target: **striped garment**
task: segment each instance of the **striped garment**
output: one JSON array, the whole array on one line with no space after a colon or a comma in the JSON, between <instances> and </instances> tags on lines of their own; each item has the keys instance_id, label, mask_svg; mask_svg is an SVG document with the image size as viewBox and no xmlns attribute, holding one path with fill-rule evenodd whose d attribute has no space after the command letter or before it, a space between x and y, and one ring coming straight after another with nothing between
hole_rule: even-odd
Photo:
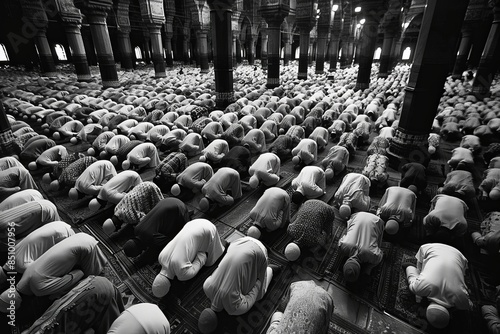
<instances>
[{"instance_id":1,"label":"striped garment","mask_svg":"<svg viewBox=\"0 0 500 334\"><path fill-rule=\"evenodd\" d=\"M98 160L95 158L90 156L86 156L75 161L66 167L62 172L58 179L60 186L74 187L75 183L78 178L85 170L88 167L92 164Z\"/></svg>"},{"instance_id":2,"label":"striped garment","mask_svg":"<svg viewBox=\"0 0 500 334\"><path fill-rule=\"evenodd\" d=\"M205 116L200 116L202 117L198 118L192 123L191 128L194 132L199 133L204 129L206 125L212 121L211 119Z\"/></svg>"},{"instance_id":3,"label":"striped garment","mask_svg":"<svg viewBox=\"0 0 500 334\"><path fill-rule=\"evenodd\" d=\"M56 166L54 166L52 173L52 177L57 178L60 176L64 169L79 159L84 157L86 156L82 154L77 152L69 154L60 160Z\"/></svg>"},{"instance_id":4,"label":"striped garment","mask_svg":"<svg viewBox=\"0 0 500 334\"><path fill-rule=\"evenodd\" d=\"M172 152L157 165L155 169L156 175L165 177L171 174L178 174L185 170L187 166L187 157L183 153L177 152Z\"/></svg>"},{"instance_id":5,"label":"striped garment","mask_svg":"<svg viewBox=\"0 0 500 334\"><path fill-rule=\"evenodd\" d=\"M137 225L141 220L145 216L154 208L156 204L164 198L160 188L155 184L151 182L144 182L133 188L129 193L128 192L116 206L114 210L114 216L118 218L122 222L126 224Z\"/></svg>"},{"instance_id":6,"label":"striped garment","mask_svg":"<svg viewBox=\"0 0 500 334\"><path fill-rule=\"evenodd\" d=\"M159 110L153 110L152 112L147 115L144 119L144 122L149 122L156 125L158 124L162 124L160 122L160 120L164 115L163 111Z\"/></svg>"}]
</instances>

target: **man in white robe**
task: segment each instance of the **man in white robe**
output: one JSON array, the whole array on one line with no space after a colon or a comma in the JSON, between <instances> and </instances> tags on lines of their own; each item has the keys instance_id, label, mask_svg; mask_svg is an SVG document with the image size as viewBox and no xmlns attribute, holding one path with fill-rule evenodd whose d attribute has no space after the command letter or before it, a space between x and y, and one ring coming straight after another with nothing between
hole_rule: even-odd
<instances>
[{"instance_id":1,"label":"man in white robe","mask_svg":"<svg viewBox=\"0 0 500 334\"><path fill-rule=\"evenodd\" d=\"M316 141L312 139L304 138L299 143L296 147L292 149L292 156L293 154L292 162L296 165L309 165L317 160L317 145Z\"/></svg>"},{"instance_id":2,"label":"man in white robe","mask_svg":"<svg viewBox=\"0 0 500 334\"><path fill-rule=\"evenodd\" d=\"M214 203L223 206L229 206L233 204L235 199L239 199L242 195L242 193L239 173L235 169L224 167L218 170L202 188L201 191L205 197L200 200L199 207L202 211L207 212Z\"/></svg>"},{"instance_id":3,"label":"man in white robe","mask_svg":"<svg viewBox=\"0 0 500 334\"><path fill-rule=\"evenodd\" d=\"M292 201L297 204L301 204L304 200L309 199L313 199L318 198L325 194L326 184L325 176L324 172L320 167L314 166L305 166L301 171L297 177L292 180L291 186L294 191L292 195Z\"/></svg>"},{"instance_id":4,"label":"man in white robe","mask_svg":"<svg viewBox=\"0 0 500 334\"><path fill-rule=\"evenodd\" d=\"M101 160L95 162L84 170L84 172L76 180L74 188L70 189L69 194L69 199L75 200L82 198L86 195L97 196L104 185L112 178L117 175L115 168L111 162L107 160Z\"/></svg>"},{"instance_id":5,"label":"man in white robe","mask_svg":"<svg viewBox=\"0 0 500 334\"><path fill-rule=\"evenodd\" d=\"M16 192L8 197L4 200L0 202L0 212L2 212L12 208L32 201L44 199L42 195L38 190L32 189L27 189Z\"/></svg>"},{"instance_id":6,"label":"man in white robe","mask_svg":"<svg viewBox=\"0 0 500 334\"><path fill-rule=\"evenodd\" d=\"M7 279L6 272L13 271L21 274L25 272L26 268L32 264L36 260L49 249L56 244L75 233L69 224L61 221L55 221L44 225L31 233L16 244L15 249L15 264L7 262L3 267L0 267L0 284L4 283Z\"/></svg>"},{"instance_id":7,"label":"man in white robe","mask_svg":"<svg viewBox=\"0 0 500 334\"><path fill-rule=\"evenodd\" d=\"M266 151L266 145L265 134L259 129L252 129L246 134L242 141L242 145L248 148L252 154L258 154L262 152Z\"/></svg>"},{"instance_id":8,"label":"man in white robe","mask_svg":"<svg viewBox=\"0 0 500 334\"><path fill-rule=\"evenodd\" d=\"M122 164L123 169L126 170L131 168L140 169L144 167L148 167L153 168L157 166L160 162L158 151L155 145L151 143L142 143L133 148L127 155L126 160Z\"/></svg>"},{"instance_id":9,"label":"man in white robe","mask_svg":"<svg viewBox=\"0 0 500 334\"><path fill-rule=\"evenodd\" d=\"M339 213L341 218L345 219L349 218L353 210L362 211L369 211L370 205L370 198L369 193L371 182L366 176L358 173L350 173L345 175L340 186L334 196L334 205L339 207Z\"/></svg>"},{"instance_id":10,"label":"man in white robe","mask_svg":"<svg viewBox=\"0 0 500 334\"><path fill-rule=\"evenodd\" d=\"M203 187L210 179L214 175L212 167L208 164L203 162L196 162L185 169L182 173L178 175L176 179L177 183L172 186L171 191L174 196L181 196L181 194L185 195L190 197L190 192L195 193L199 193Z\"/></svg>"},{"instance_id":11,"label":"man in white robe","mask_svg":"<svg viewBox=\"0 0 500 334\"><path fill-rule=\"evenodd\" d=\"M96 211L106 206L108 202L114 204L118 204L125 195L127 193L133 188L141 183L142 179L138 173L134 171L122 171L115 176L110 179L100 190L96 198L92 199L89 203L89 207L92 211Z\"/></svg>"},{"instance_id":12,"label":"man in white robe","mask_svg":"<svg viewBox=\"0 0 500 334\"><path fill-rule=\"evenodd\" d=\"M93 237L85 233L77 233L61 241L50 248L27 268L19 282L17 283L15 293L15 305L16 309L20 307L23 295L27 295L59 297L70 291L82 279L90 275L100 275L107 263L107 259L98 246L98 241ZM2 293L1 299L6 301L5 295L12 291L9 289Z\"/></svg>"},{"instance_id":13,"label":"man in white robe","mask_svg":"<svg viewBox=\"0 0 500 334\"><path fill-rule=\"evenodd\" d=\"M331 147L329 151L327 156L322 160L321 164L325 171L325 176L327 181L331 181L335 175L339 174L344 170L347 165L349 161L349 156L350 158L349 152L345 147L336 145L336 146Z\"/></svg>"},{"instance_id":14,"label":"man in white robe","mask_svg":"<svg viewBox=\"0 0 500 334\"><path fill-rule=\"evenodd\" d=\"M257 159L254 163L250 166L249 171L250 178L249 183L252 188L257 188L261 181L266 186L272 186L278 183L280 179L280 171L281 163L280 159L276 154L272 153L262 153Z\"/></svg>"},{"instance_id":15,"label":"man in white robe","mask_svg":"<svg viewBox=\"0 0 500 334\"><path fill-rule=\"evenodd\" d=\"M168 320L165 315L157 305L149 303L140 303L131 306L121 313L121 314L112 324L107 333L110 334L170 334L170 325Z\"/></svg>"},{"instance_id":16,"label":"man in white robe","mask_svg":"<svg viewBox=\"0 0 500 334\"><path fill-rule=\"evenodd\" d=\"M202 150L202 153L199 159L200 161L205 162L219 163L222 159L229 151L229 146L226 140L220 139L214 139L206 148Z\"/></svg>"},{"instance_id":17,"label":"man in white robe","mask_svg":"<svg viewBox=\"0 0 500 334\"><path fill-rule=\"evenodd\" d=\"M346 281L351 282L357 281L362 268L365 274L370 275L372 269L382 261L383 254L380 248L384 230L384 221L374 214L366 212L359 212L352 215L347 222L347 229L346 233L339 241L339 251L348 258L343 268L344 277Z\"/></svg>"},{"instance_id":18,"label":"man in white robe","mask_svg":"<svg viewBox=\"0 0 500 334\"><path fill-rule=\"evenodd\" d=\"M153 294L157 297L163 297L169 292L172 280L176 277L180 281L185 281L194 277L203 266L212 266L224 252L224 247L214 224L206 219L195 219L185 224L181 231L169 242L159 255L158 260L162 267L161 271L156 277L153 283L152 288Z\"/></svg>"},{"instance_id":19,"label":"man in white robe","mask_svg":"<svg viewBox=\"0 0 500 334\"><path fill-rule=\"evenodd\" d=\"M259 239L263 229L271 232L287 226L290 220L290 197L286 191L277 187L271 187L265 191L249 214L249 216L253 221L253 225L247 230L247 235ZM281 213L281 221L279 219Z\"/></svg>"},{"instance_id":20,"label":"man in white robe","mask_svg":"<svg viewBox=\"0 0 500 334\"><path fill-rule=\"evenodd\" d=\"M417 268L411 265L406 267L406 274L408 281L410 291L416 295L418 300L422 297L426 297L430 302L426 312L427 319L432 326L438 328L444 328L448 325L450 317L448 309L453 308L460 310L468 310L472 308L472 303L469 297L468 289L465 283L464 277L468 262L466 258L456 248L440 243L431 243L422 245L416 255L417 263Z\"/></svg>"},{"instance_id":21,"label":"man in white robe","mask_svg":"<svg viewBox=\"0 0 500 334\"><path fill-rule=\"evenodd\" d=\"M468 207L464 201L456 197L443 194L439 194L434 197L431 202L431 207L428 214L423 219L423 223L426 235L437 242L448 243L452 242L455 239L463 236L467 230L468 225L465 217L468 210Z\"/></svg>"},{"instance_id":22,"label":"man in white robe","mask_svg":"<svg viewBox=\"0 0 500 334\"><path fill-rule=\"evenodd\" d=\"M377 210L377 214L382 220L386 222L385 231L389 234L396 234L399 230L400 227L410 227L415 215L416 202L417 198L414 192L406 188L393 186L386 189L384 194L379 203L379 209Z\"/></svg>"}]
</instances>

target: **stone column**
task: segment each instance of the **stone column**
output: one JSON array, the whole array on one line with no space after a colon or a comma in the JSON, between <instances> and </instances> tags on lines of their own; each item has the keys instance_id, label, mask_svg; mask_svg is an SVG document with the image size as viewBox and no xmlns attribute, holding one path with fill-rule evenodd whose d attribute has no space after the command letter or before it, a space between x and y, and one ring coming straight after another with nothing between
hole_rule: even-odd
<instances>
[{"instance_id":1,"label":"stone column","mask_svg":"<svg viewBox=\"0 0 500 334\"><path fill-rule=\"evenodd\" d=\"M78 23L66 21L64 24L66 34L68 42L71 52L71 60L75 67L75 71L77 75L77 81L89 81L92 79L86 55L85 48Z\"/></svg>"},{"instance_id":2,"label":"stone column","mask_svg":"<svg viewBox=\"0 0 500 334\"><path fill-rule=\"evenodd\" d=\"M392 29L387 29L384 33L384 38L382 46L381 54L380 59L380 64L378 78L387 78L389 74L390 63L391 57L392 44L394 39L395 33Z\"/></svg>"},{"instance_id":3,"label":"stone column","mask_svg":"<svg viewBox=\"0 0 500 334\"><path fill-rule=\"evenodd\" d=\"M81 10L86 17L89 24L96 52L100 70L103 88L120 86L112 48L106 21L107 15L107 11L109 11L112 5L112 0L106 0L94 1L88 0L74 0L74 4Z\"/></svg>"},{"instance_id":4,"label":"stone column","mask_svg":"<svg viewBox=\"0 0 500 334\"><path fill-rule=\"evenodd\" d=\"M289 5L282 2L276 5L267 5L261 7L260 12L268 24L268 29L267 29L269 38L268 53L268 69L267 88L273 88L280 86L280 61L281 39L281 24L290 11Z\"/></svg>"},{"instance_id":5,"label":"stone column","mask_svg":"<svg viewBox=\"0 0 500 334\"><path fill-rule=\"evenodd\" d=\"M117 24L117 33L118 47L120 55L121 68L127 71L132 71L134 67L134 52L131 45L130 38L130 34L131 30L129 16L129 0L120 0L118 2L116 14Z\"/></svg>"},{"instance_id":6,"label":"stone column","mask_svg":"<svg viewBox=\"0 0 500 334\"><path fill-rule=\"evenodd\" d=\"M454 79L460 79L464 70L466 69L466 65L469 54L472 46L472 42L473 32L471 25L464 22L462 29L462 34L459 48L455 63L453 70L452 77Z\"/></svg>"},{"instance_id":7,"label":"stone column","mask_svg":"<svg viewBox=\"0 0 500 334\"><path fill-rule=\"evenodd\" d=\"M283 65L287 66L289 63L291 59L292 47L293 35L292 37L290 33L285 33L283 37L283 41L285 45L284 48L284 58Z\"/></svg>"},{"instance_id":8,"label":"stone column","mask_svg":"<svg viewBox=\"0 0 500 334\"><path fill-rule=\"evenodd\" d=\"M97 58L94 47L91 34L89 25L82 25L80 29L85 49L85 52L89 66L97 66Z\"/></svg>"},{"instance_id":9,"label":"stone column","mask_svg":"<svg viewBox=\"0 0 500 334\"><path fill-rule=\"evenodd\" d=\"M247 39L247 57L249 64L250 65L254 65L256 50L256 44L258 36L254 35L250 35L252 36Z\"/></svg>"},{"instance_id":10,"label":"stone column","mask_svg":"<svg viewBox=\"0 0 500 334\"><path fill-rule=\"evenodd\" d=\"M358 55L358 60L359 66L357 80L355 90L363 90L369 88L371 70L378 33L378 29L379 23L385 13L387 7L385 7L384 1L373 1L369 2L361 2L362 9L361 16L366 20L362 27L360 39L358 46L359 50Z\"/></svg>"},{"instance_id":11,"label":"stone column","mask_svg":"<svg viewBox=\"0 0 500 334\"><path fill-rule=\"evenodd\" d=\"M231 24L232 6L235 0L208 0L207 2L210 8L212 35L215 80L216 100L216 104L218 109L224 110L230 103L234 102L233 74L232 65L232 29Z\"/></svg>"},{"instance_id":12,"label":"stone column","mask_svg":"<svg viewBox=\"0 0 500 334\"><path fill-rule=\"evenodd\" d=\"M199 28L201 29L196 29L198 48L199 52L200 64L201 73L206 73L209 71L208 52L208 41L207 43L208 30Z\"/></svg>"},{"instance_id":13,"label":"stone column","mask_svg":"<svg viewBox=\"0 0 500 334\"><path fill-rule=\"evenodd\" d=\"M388 151L391 163L396 169L402 162L413 161L425 163L429 157L426 149L428 136L441 98L445 81L448 74L450 61L454 59L461 26L469 0L443 0L427 2L415 51L415 55L408 82L405 88L403 107L398 128Z\"/></svg>"},{"instance_id":14,"label":"stone column","mask_svg":"<svg viewBox=\"0 0 500 334\"><path fill-rule=\"evenodd\" d=\"M324 66L326 49L328 38L328 30L318 30L317 46L316 55L316 69L315 73L318 74L323 74L324 72Z\"/></svg>"},{"instance_id":15,"label":"stone column","mask_svg":"<svg viewBox=\"0 0 500 334\"><path fill-rule=\"evenodd\" d=\"M242 62L241 49L241 44L240 40L237 35L236 40L236 63L238 64Z\"/></svg>"},{"instance_id":16,"label":"stone column","mask_svg":"<svg viewBox=\"0 0 500 334\"><path fill-rule=\"evenodd\" d=\"M329 72L333 72L336 71L337 64L338 58L339 44L339 40L338 35L336 38L332 38L330 39L328 55L329 55L329 64L330 62Z\"/></svg>"},{"instance_id":17,"label":"stone column","mask_svg":"<svg viewBox=\"0 0 500 334\"><path fill-rule=\"evenodd\" d=\"M236 31L233 31L232 40L233 47L232 48L232 65L234 69L237 65L236 52L237 54L237 36L235 32Z\"/></svg>"},{"instance_id":18,"label":"stone column","mask_svg":"<svg viewBox=\"0 0 500 334\"><path fill-rule=\"evenodd\" d=\"M22 0L21 3L23 13L26 19L25 26L30 26L35 30L34 33L29 35L34 36L34 42L38 51L39 60L40 60L42 76L52 77L57 75L54 59L46 35L46 30L48 26L48 19L43 6L39 0L30 1L26 0Z\"/></svg>"},{"instance_id":19,"label":"stone column","mask_svg":"<svg viewBox=\"0 0 500 334\"><path fill-rule=\"evenodd\" d=\"M183 47L182 51L183 57L183 61L186 65L190 64L190 57L189 50L190 46L189 39L190 39L189 32L189 28L185 28L184 30L183 41Z\"/></svg>"},{"instance_id":20,"label":"stone column","mask_svg":"<svg viewBox=\"0 0 500 334\"><path fill-rule=\"evenodd\" d=\"M164 44L166 55L166 67L170 68L173 67L173 58L172 54L173 52L172 48L173 26L173 16L167 13L165 26L165 35Z\"/></svg>"},{"instance_id":21,"label":"stone column","mask_svg":"<svg viewBox=\"0 0 500 334\"><path fill-rule=\"evenodd\" d=\"M500 58L500 0L490 0L490 3L494 4L494 16L486 44L483 52L481 58L476 75L473 82L472 92L477 98L482 99L489 96L491 84L495 75L499 68L500 64L499 60Z\"/></svg>"},{"instance_id":22,"label":"stone column","mask_svg":"<svg viewBox=\"0 0 500 334\"><path fill-rule=\"evenodd\" d=\"M391 51L389 67L388 71L391 72L393 68L397 65L401 58L401 50L403 38L399 33L399 36L397 36L393 39Z\"/></svg>"},{"instance_id":23,"label":"stone column","mask_svg":"<svg viewBox=\"0 0 500 334\"><path fill-rule=\"evenodd\" d=\"M300 42L299 49L300 47L299 58L298 79L307 79L308 62L309 40L310 28L305 26L300 26Z\"/></svg>"},{"instance_id":24,"label":"stone column","mask_svg":"<svg viewBox=\"0 0 500 334\"><path fill-rule=\"evenodd\" d=\"M151 41L152 51L152 59L155 71L155 78L166 77L165 68L165 63L164 58L162 41L161 34L161 26L156 24L152 24L147 28L149 28Z\"/></svg>"},{"instance_id":25,"label":"stone column","mask_svg":"<svg viewBox=\"0 0 500 334\"><path fill-rule=\"evenodd\" d=\"M267 28L261 30L261 65L263 70L267 70L268 64L268 33Z\"/></svg>"},{"instance_id":26,"label":"stone column","mask_svg":"<svg viewBox=\"0 0 500 334\"><path fill-rule=\"evenodd\" d=\"M314 42L317 40L312 36L310 36L309 40L308 57L308 65L312 65L312 64L315 59L315 51Z\"/></svg>"}]
</instances>

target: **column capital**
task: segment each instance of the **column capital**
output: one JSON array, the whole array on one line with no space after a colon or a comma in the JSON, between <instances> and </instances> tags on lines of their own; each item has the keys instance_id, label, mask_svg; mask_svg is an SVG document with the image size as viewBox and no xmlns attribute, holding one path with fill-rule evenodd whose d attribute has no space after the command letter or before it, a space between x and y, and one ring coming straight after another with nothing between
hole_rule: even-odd
<instances>
[{"instance_id":1,"label":"column capital","mask_svg":"<svg viewBox=\"0 0 500 334\"><path fill-rule=\"evenodd\" d=\"M285 0L286 1L277 1L276 4L266 4L259 8L258 12L264 19L268 24L270 26L276 27L281 25L284 19L288 16L290 12L290 8L289 1Z\"/></svg>"},{"instance_id":2,"label":"column capital","mask_svg":"<svg viewBox=\"0 0 500 334\"><path fill-rule=\"evenodd\" d=\"M96 15L107 16L107 12L111 9L113 3L112 0L74 0L74 5L78 8L87 16L88 14L92 15Z\"/></svg>"},{"instance_id":3,"label":"column capital","mask_svg":"<svg viewBox=\"0 0 500 334\"><path fill-rule=\"evenodd\" d=\"M22 0L21 3L23 13L29 21L32 21L39 30L41 26L42 27L48 27L48 19L44 8L39 0Z\"/></svg>"},{"instance_id":4,"label":"column capital","mask_svg":"<svg viewBox=\"0 0 500 334\"><path fill-rule=\"evenodd\" d=\"M163 5L163 0L139 0L141 16L144 22L148 24L159 25L161 26L165 21L165 13Z\"/></svg>"},{"instance_id":5,"label":"column capital","mask_svg":"<svg viewBox=\"0 0 500 334\"><path fill-rule=\"evenodd\" d=\"M82 16L80 10L74 6L73 2L71 1L64 1L60 0L55 2L62 21L65 23L70 23L81 24L82 20Z\"/></svg>"}]
</instances>

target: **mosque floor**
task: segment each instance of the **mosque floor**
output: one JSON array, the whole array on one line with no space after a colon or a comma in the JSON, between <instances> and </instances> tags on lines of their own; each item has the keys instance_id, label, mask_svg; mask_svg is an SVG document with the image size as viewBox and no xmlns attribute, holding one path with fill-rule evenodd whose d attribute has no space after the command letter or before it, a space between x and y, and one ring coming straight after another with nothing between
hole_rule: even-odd
<instances>
[{"instance_id":1,"label":"mosque floor","mask_svg":"<svg viewBox=\"0 0 500 334\"><path fill-rule=\"evenodd\" d=\"M366 298L359 291L359 287L354 288L337 279L319 277L301 258L298 262L285 264L293 274L289 282L311 279L328 291L333 298L335 306L333 318L328 333L436 333L437 331L429 326L413 326L419 321L411 323L402 317L393 314L375 301ZM244 185L244 197L230 211L214 216L209 216L199 211L196 205L196 199L187 203L193 212L192 218L205 217L215 223L222 236L229 241L236 239L244 235L230 219L234 217L244 217L249 213L248 209L256 198L251 196L251 190ZM497 273L485 271L481 277L481 282L474 281L476 288L481 289L482 294L481 303L485 303L485 294L491 298L494 286L500 282ZM459 246L467 257L472 257L479 260L471 261L470 266L484 262L486 267L490 262L479 254L478 250L472 244L469 231L464 238L463 243ZM450 327L453 333L466 333L471 327L478 333L487 331L484 323L477 315L477 306L471 321L465 328ZM358 148L356 155L349 164L348 169L352 171L358 171L363 167L366 156L367 145ZM430 161L440 167L447 159L453 147L459 143L445 143L438 154L439 161ZM328 186L327 194L321 199L330 204L342 176L338 176L333 183ZM293 163L289 160L282 163L281 174L297 175L298 171L293 167ZM389 177L388 186L397 185L400 177L399 171L388 168ZM86 143L82 143L76 146L64 141L67 150L85 152L90 145ZM476 217L478 221L482 216L480 208L476 205L470 205L469 217ZM172 333L192 333L185 328L197 328L197 324L193 323L189 326L172 327ZM435 168L434 180L436 185L444 181L446 173L440 172L440 168ZM428 208L428 197L417 201L417 211L425 212ZM378 188L372 192L372 206L377 204L384 190ZM385 240L390 248L391 243L403 248L409 244L403 240L395 240L390 238ZM122 284L127 281L123 277L116 283L123 283L118 287L126 295L131 292L130 285ZM154 175L154 170L149 169L140 174L144 181L151 181ZM395 267L400 266L400 262L386 264L385 271L397 270L399 279L401 270ZM330 142L325 150L318 154L317 166L334 143ZM40 125L27 119L27 122L37 131L41 131ZM144 300L140 295L134 298L129 295L127 300L137 302ZM71 212L60 212L68 221L72 221ZM101 215L96 219L102 223L110 212ZM419 245L411 242L409 249L415 252ZM397 284L397 282L384 282L384 289L388 285ZM40 182L42 174L36 174L35 179ZM190 163L197 161L198 157L192 157ZM87 223L83 221L77 228L81 228ZM121 252L109 255L117 258ZM136 273L128 272L130 278ZM480 161L478 167L483 168ZM399 294L391 297L399 298ZM245 197L247 192L249 196Z\"/></svg>"}]
</instances>

